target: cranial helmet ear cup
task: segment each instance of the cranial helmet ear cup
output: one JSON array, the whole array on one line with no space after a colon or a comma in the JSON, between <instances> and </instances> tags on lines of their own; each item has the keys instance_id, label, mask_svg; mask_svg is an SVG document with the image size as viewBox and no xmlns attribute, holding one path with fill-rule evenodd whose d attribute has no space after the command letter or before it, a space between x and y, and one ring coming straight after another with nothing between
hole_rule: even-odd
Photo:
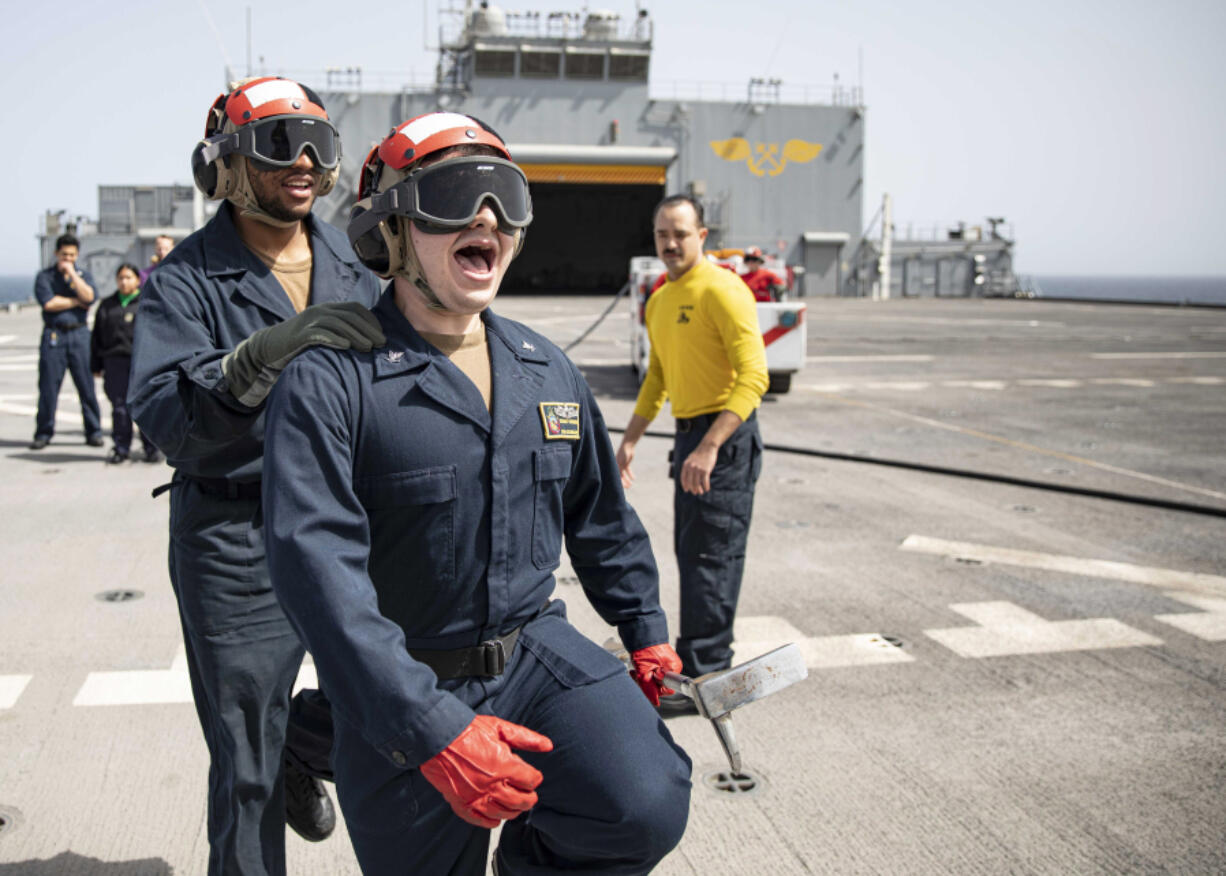
<instances>
[{"instance_id":1,"label":"cranial helmet ear cup","mask_svg":"<svg viewBox=\"0 0 1226 876\"><path fill-rule=\"evenodd\" d=\"M323 170L318 193L318 197L324 197L332 191L339 178L340 164L338 159L337 166L329 170Z\"/></svg>"},{"instance_id":2,"label":"cranial helmet ear cup","mask_svg":"<svg viewBox=\"0 0 1226 876\"><path fill-rule=\"evenodd\" d=\"M208 140L201 140L194 149L191 158L193 177L196 185L208 200L223 200L238 188L238 169L234 166L231 156L224 156L210 162L204 160L203 152Z\"/></svg>"},{"instance_id":3,"label":"cranial helmet ear cup","mask_svg":"<svg viewBox=\"0 0 1226 876\"><path fill-rule=\"evenodd\" d=\"M191 157L191 165L193 177L197 188L208 198L212 198L217 184L217 172L212 162L206 162L203 157L204 141L200 141L193 150Z\"/></svg>"},{"instance_id":4,"label":"cranial helmet ear cup","mask_svg":"<svg viewBox=\"0 0 1226 876\"><path fill-rule=\"evenodd\" d=\"M360 261L371 270L383 278L389 278L403 267L402 243L399 238L400 225L394 216L389 216L358 236L351 238L351 244ZM351 209L350 218L351 224L370 209L371 203L370 198L363 198Z\"/></svg>"}]
</instances>

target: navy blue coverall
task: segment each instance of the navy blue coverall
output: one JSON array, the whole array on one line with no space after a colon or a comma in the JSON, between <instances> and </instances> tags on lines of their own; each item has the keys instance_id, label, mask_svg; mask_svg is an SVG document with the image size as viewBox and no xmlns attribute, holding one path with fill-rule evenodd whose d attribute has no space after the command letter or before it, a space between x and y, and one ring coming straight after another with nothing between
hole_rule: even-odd
<instances>
[{"instance_id":1,"label":"navy blue coverall","mask_svg":"<svg viewBox=\"0 0 1226 876\"><path fill-rule=\"evenodd\" d=\"M241 242L226 203L207 225L184 240L150 276L137 322L129 401L134 418L175 469L170 509L169 572L178 601L195 702L210 756L209 807L210 874L284 874L284 793L282 767L290 694L304 651L273 595L265 561L263 522L259 498L264 456L265 409L244 407L228 390L220 360L251 334L296 315L290 299L266 265ZM379 280L359 264L343 234L312 216L307 218L312 254L311 304L355 300L371 307L378 299Z\"/></svg>"},{"instance_id":2,"label":"navy blue coverall","mask_svg":"<svg viewBox=\"0 0 1226 876\"><path fill-rule=\"evenodd\" d=\"M43 329L40 342L39 371L39 399L36 417L35 439L51 439L55 430L55 416L60 389L66 371L70 374L79 397L86 438L102 437L100 410L90 369L90 333L86 324L89 306L54 312L42 311ZM76 292L55 265L38 272L33 293L39 304L44 306L55 296L78 298ZM91 274L83 268L77 268L82 280L95 290L95 301L98 296L98 287Z\"/></svg>"},{"instance_id":3,"label":"navy blue coverall","mask_svg":"<svg viewBox=\"0 0 1226 876\"><path fill-rule=\"evenodd\" d=\"M446 747L479 712L521 724L549 737L556 748L547 754L520 753L544 773L537 806L503 826L497 857L501 876L579 869L612 874L646 873L680 840L688 815L690 763L619 661L568 624L561 601L550 602L563 541L588 599L631 650L668 641L666 620L658 601L658 577L647 534L626 501L602 416L579 371L553 344L522 325L484 312L491 367L492 411L469 378L418 335L398 309L389 290L375 310L389 343L368 354L312 348L289 365L270 398L264 500L273 584L291 622L308 645L337 720L333 758L339 799L362 870L367 874L482 874L489 833L458 818L416 767ZM505 673L441 680L408 650L469 648L522 626Z\"/></svg>"}]
</instances>

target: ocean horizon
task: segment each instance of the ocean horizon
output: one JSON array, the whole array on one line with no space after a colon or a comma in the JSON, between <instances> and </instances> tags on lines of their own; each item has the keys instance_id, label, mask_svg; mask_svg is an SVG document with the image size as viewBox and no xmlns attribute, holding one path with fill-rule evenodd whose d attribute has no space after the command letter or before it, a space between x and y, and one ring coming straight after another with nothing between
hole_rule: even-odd
<instances>
[{"instance_id":1,"label":"ocean horizon","mask_svg":"<svg viewBox=\"0 0 1226 876\"><path fill-rule=\"evenodd\" d=\"M1067 299L1093 301L1112 301L1136 303L1181 304L1226 306L1226 276L1099 276L1024 274L1029 287L1036 289L1036 297L1047 299ZM31 301L34 276L0 275L0 304ZM114 286L113 282L103 284L102 296L113 294Z\"/></svg>"}]
</instances>

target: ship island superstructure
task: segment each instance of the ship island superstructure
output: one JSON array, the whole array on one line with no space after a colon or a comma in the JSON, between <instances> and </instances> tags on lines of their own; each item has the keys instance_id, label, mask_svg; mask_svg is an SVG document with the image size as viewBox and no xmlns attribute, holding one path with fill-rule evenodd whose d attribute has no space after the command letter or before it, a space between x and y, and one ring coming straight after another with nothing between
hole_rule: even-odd
<instances>
[{"instance_id":1,"label":"ship island superstructure","mask_svg":"<svg viewBox=\"0 0 1226 876\"><path fill-rule=\"evenodd\" d=\"M860 86L791 86L776 79L752 78L742 90L712 83L652 84L653 22L646 8L627 18L611 11L515 12L469 0L441 11L436 72L431 82L369 88L357 69L327 70L322 81L295 75L319 90L345 146L339 183L316 207L317 215L343 229L354 200L358 170L370 147L401 121L429 111L448 110L476 116L500 133L531 182L535 218L523 250L510 269L503 290L540 293L616 291L625 281L630 258L653 253L651 210L665 194L686 193L702 202L709 230L708 249L759 245L795 268L796 294L807 297L1013 294L1012 241L993 224L991 235L963 224L936 239L896 240L888 212L863 226L866 104ZM158 232L181 238L210 212L187 186L101 186L98 219L68 223L82 237L82 258L96 276L110 276L122 259L145 265ZM48 211L41 243L44 265L65 223Z\"/></svg>"}]
</instances>

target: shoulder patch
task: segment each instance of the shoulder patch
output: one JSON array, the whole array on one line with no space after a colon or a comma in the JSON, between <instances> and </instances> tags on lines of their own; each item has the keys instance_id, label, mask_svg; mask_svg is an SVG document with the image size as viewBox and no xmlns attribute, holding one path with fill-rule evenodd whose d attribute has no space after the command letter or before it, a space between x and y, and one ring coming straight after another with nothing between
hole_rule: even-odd
<instances>
[{"instance_id":1,"label":"shoulder patch","mask_svg":"<svg viewBox=\"0 0 1226 876\"><path fill-rule=\"evenodd\" d=\"M577 402L542 402L539 406L544 432L544 437L548 440L578 440L580 436L580 424L579 420L580 406Z\"/></svg>"}]
</instances>

